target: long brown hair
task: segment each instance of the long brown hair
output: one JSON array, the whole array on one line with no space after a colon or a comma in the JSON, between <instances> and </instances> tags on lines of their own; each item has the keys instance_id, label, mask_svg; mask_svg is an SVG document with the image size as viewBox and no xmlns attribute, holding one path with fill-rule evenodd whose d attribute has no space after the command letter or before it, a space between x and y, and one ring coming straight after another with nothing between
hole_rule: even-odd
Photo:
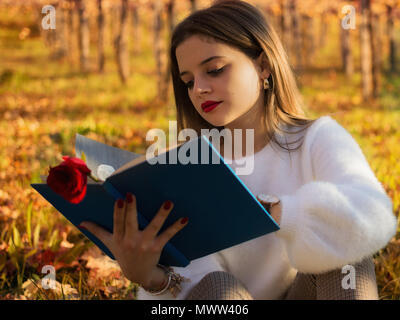
<instances>
[{"instance_id":1,"label":"long brown hair","mask_svg":"<svg viewBox=\"0 0 400 320\"><path fill-rule=\"evenodd\" d=\"M268 60L271 73L269 79L271 89L265 90L265 102L264 117L269 141L273 141L282 148L288 151L297 150L302 144L293 149L285 148L276 137L276 133L282 134L284 132L291 134L295 134L309 127L316 119L307 118L303 110L303 102L294 77L292 69L289 64L287 55L276 32L258 9L250 4L239 0L220 0L209 7L195 12L188 16L175 27L171 38L170 51L171 70L177 113L178 131L187 128L192 128L200 135L200 129L223 129L223 127L215 127L202 118L193 105L189 97L187 88L179 75L179 70L176 55L176 47L192 35L209 38L236 48L252 59L256 59L264 50ZM295 132L291 130L285 130L284 127L291 129L296 127L301 129ZM289 143L290 144L298 142L301 138Z\"/></svg>"}]
</instances>

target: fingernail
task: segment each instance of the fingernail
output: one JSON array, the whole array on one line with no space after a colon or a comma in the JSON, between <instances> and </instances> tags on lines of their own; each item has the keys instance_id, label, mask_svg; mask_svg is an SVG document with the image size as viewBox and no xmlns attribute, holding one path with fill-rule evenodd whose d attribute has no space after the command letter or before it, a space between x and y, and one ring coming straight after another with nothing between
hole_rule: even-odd
<instances>
[{"instance_id":1,"label":"fingernail","mask_svg":"<svg viewBox=\"0 0 400 320\"><path fill-rule=\"evenodd\" d=\"M188 217L183 218L181 220L181 224L183 224L187 223L188 219Z\"/></svg>"},{"instance_id":2,"label":"fingernail","mask_svg":"<svg viewBox=\"0 0 400 320\"><path fill-rule=\"evenodd\" d=\"M81 225L77 226L81 229L87 230L87 228Z\"/></svg>"},{"instance_id":3,"label":"fingernail","mask_svg":"<svg viewBox=\"0 0 400 320\"><path fill-rule=\"evenodd\" d=\"M118 199L117 204L119 208L123 208L124 204L124 201L122 199Z\"/></svg>"},{"instance_id":4,"label":"fingernail","mask_svg":"<svg viewBox=\"0 0 400 320\"><path fill-rule=\"evenodd\" d=\"M168 210L171 206L172 202L169 200L167 200L164 204L164 209Z\"/></svg>"},{"instance_id":5,"label":"fingernail","mask_svg":"<svg viewBox=\"0 0 400 320\"><path fill-rule=\"evenodd\" d=\"M131 193L129 191L126 195L126 196L128 203L132 203L133 201L133 197Z\"/></svg>"}]
</instances>

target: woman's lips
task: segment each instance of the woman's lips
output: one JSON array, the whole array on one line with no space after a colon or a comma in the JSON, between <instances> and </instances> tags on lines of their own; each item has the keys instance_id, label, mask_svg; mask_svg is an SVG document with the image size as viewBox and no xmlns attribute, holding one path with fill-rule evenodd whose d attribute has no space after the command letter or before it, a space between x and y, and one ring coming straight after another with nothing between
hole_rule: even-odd
<instances>
[{"instance_id":1,"label":"woman's lips","mask_svg":"<svg viewBox=\"0 0 400 320\"><path fill-rule=\"evenodd\" d=\"M210 105L207 107L202 110L207 113L208 112L209 112L217 107L222 101L220 102L218 102L214 104Z\"/></svg>"}]
</instances>

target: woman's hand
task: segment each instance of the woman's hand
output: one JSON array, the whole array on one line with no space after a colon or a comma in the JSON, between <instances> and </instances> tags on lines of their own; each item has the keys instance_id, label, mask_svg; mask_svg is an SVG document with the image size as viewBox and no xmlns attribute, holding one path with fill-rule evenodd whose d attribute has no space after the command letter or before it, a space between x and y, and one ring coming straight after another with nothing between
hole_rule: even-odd
<instances>
[{"instance_id":1,"label":"woman's hand","mask_svg":"<svg viewBox=\"0 0 400 320\"><path fill-rule=\"evenodd\" d=\"M279 202L279 203L275 205L270 209L269 213L274 220L279 226L280 224L282 212L282 209L281 202ZM256 198L267 210L269 209L265 206L264 206L265 202L257 196Z\"/></svg>"},{"instance_id":2,"label":"woman's hand","mask_svg":"<svg viewBox=\"0 0 400 320\"><path fill-rule=\"evenodd\" d=\"M281 202L271 208L271 212L270 213L271 215L278 225L280 225L281 220L281 216L282 212Z\"/></svg>"},{"instance_id":3,"label":"woman's hand","mask_svg":"<svg viewBox=\"0 0 400 320\"><path fill-rule=\"evenodd\" d=\"M157 265L163 248L168 241L187 224L187 219L183 218L177 221L173 224L160 235L156 236L173 207L173 203L167 200L147 227L142 231L138 230L136 197L132 194L128 192L126 203L123 199L119 199L115 202L114 209L114 218L113 233L110 233L103 228L91 222L82 222L79 227L83 227L92 233L107 246L114 256L119 264L126 278L145 287L151 287L155 282L156 273L161 269Z\"/></svg>"}]
</instances>

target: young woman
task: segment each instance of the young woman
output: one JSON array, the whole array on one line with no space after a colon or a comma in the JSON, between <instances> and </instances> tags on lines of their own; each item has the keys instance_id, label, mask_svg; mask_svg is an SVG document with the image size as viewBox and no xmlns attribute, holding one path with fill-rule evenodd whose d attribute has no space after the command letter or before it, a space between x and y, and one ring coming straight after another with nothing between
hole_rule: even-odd
<instances>
[{"instance_id":1,"label":"young woman","mask_svg":"<svg viewBox=\"0 0 400 320\"><path fill-rule=\"evenodd\" d=\"M178 129L192 128L200 135L200 129L254 129L254 151L247 153L244 138L242 148L246 152L237 158L233 149L232 167L236 168L239 162L248 157L254 157L254 171L240 177L252 193L271 203L267 210L280 226L280 230L193 261L185 268L169 268L157 264L164 245L189 222L184 217L157 236L173 205L172 201L166 201L149 225L142 231L138 230L135 196L128 193L126 201L118 200L115 205L113 234L89 222L82 224L100 239L113 253L127 278L140 285L137 299L185 299L205 276L213 271L222 271L234 277L247 291L249 299L281 299L292 284L297 273L321 273L358 262L383 248L396 233L396 219L392 210L392 202L374 175L359 146L348 132L329 115L312 120L305 117L300 95L284 49L276 33L258 9L243 1L219 1L209 8L192 13L176 27L172 36L170 50L171 68L177 111ZM208 106L214 102L220 102L213 108Z\"/></svg>"}]
</instances>

